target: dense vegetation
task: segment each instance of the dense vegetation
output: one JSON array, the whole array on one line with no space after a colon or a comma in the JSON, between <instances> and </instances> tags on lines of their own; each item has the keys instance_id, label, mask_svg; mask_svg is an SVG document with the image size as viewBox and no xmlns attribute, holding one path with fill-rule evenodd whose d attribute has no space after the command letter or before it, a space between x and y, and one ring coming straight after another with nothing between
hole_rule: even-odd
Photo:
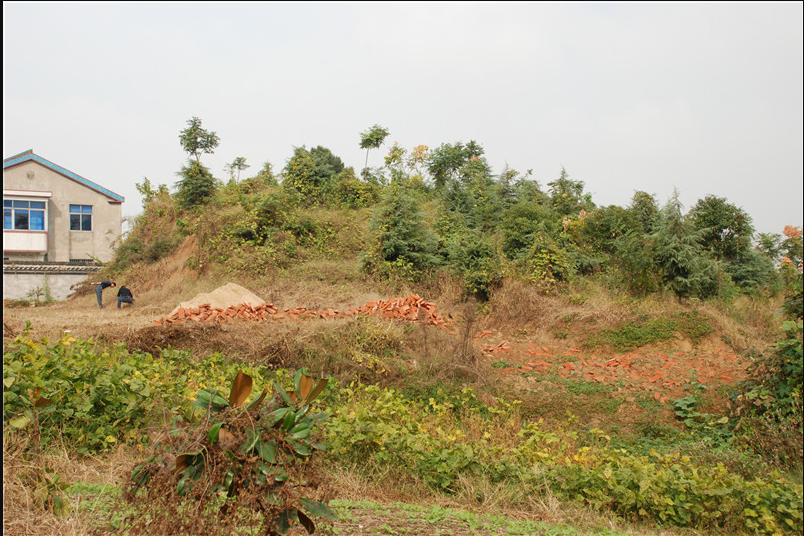
<instances>
[{"instance_id":1,"label":"dense vegetation","mask_svg":"<svg viewBox=\"0 0 804 536\"><path fill-rule=\"evenodd\" d=\"M325 147L296 148L278 176L267 161L254 177L237 180L248 166L241 156L232 161L228 183L215 179L200 158L216 149L219 139L194 117L179 138L189 158L172 195L167 185L137 184L145 207L104 274L131 279L187 245L185 267L200 277L232 277L255 282L289 273L308 262L359 262L362 279L351 284L428 289L447 279L461 283L461 342L450 348L433 334L365 319L315 332L301 341L283 341L283 360L300 371L269 363L238 363L217 351L202 357L184 349L159 348L158 354L99 340L35 340L28 329L4 342L4 439L27 438L26 457L57 447L88 455L103 455L123 444L150 453L133 473L134 497L149 497L148 486L158 482L159 512L148 499L123 506L143 513L138 522L112 516L104 530L158 533L193 507L199 526L244 504L265 515L264 533L285 533L293 522L314 528L312 517L334 517L320 496L292 497L285 490L318 482L324 490L335 470L355 470L361 477L483 504L490 489L506 489L506 504L523 507L531 497L557 497L560 501L607 511L627 521L718 532L793 535L802 531L802 229L789 226L780 235L755 234L749 215L720 196L706 196L685 212L675 193L664 205L647 192L636 192L629 205L600 207L564 169L544 186L527 173L506 169L494 176L477 141L445 143L436 148L391 146L382 165L356 172ZM590 285L606 289L611 299L636 304L669 298L679 307L668 314L637 317L594 332L583 344L620 352L679 337L696 343L716 328L692 306L710 302L738 320L748 318L741 303L781 304L772 331L777 344L769 349L743 348L753 361L748 380L718 393L729 401L729 409L705 407L714 395L698 382L688 382L685 396L669 402L676 421L661 423L654 399L635 400L648 416L633 433L578 417L574 397L612 421L622 402L612 386L554 378L568 395L553 406L542 400L526 400L508 384L490 384L470 346L472 321L509 288L527 288L541 296L562 296L575 307L584 307ZM27 475L41 507L62 512L66 494L52 471L43 468ZM376 124L360 136L360 148L379 149L389 132ZM577 312L562 317L564 328L554 338L565 338L577 320ZM333 377L314 385L304 369L325 371ZM193 482L204 477L209 485L193 496ZM231 517L226 530L237 534L239 518ZM257 402L243 405L253 383ZM161 514L162 525L141 521ZM283 451L293 463L276 461Z\"/></svg>"}]
</instances>

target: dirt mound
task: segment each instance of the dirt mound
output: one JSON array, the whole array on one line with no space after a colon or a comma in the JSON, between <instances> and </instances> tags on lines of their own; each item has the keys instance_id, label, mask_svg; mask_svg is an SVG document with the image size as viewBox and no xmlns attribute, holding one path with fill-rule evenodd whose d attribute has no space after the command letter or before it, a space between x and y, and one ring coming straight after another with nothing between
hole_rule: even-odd
<instances>
[{"instance_id":1,"label":"dirt mound","mask_svg":"<svg viewBox=\"0 0 804 536\"><path fill-rule=\"evenodd\" d=\"M264 300L247 289L234 283L229 283L209 293L203 293L198 295L189 301L181 302L168 316L174 315L181 309L199 308L202 305L208 304L212 309L217 308L225 310L231 306L236 306L242 304L249 304L253 307L257 307L266 303Z\"/></svg>"}]
</instances>

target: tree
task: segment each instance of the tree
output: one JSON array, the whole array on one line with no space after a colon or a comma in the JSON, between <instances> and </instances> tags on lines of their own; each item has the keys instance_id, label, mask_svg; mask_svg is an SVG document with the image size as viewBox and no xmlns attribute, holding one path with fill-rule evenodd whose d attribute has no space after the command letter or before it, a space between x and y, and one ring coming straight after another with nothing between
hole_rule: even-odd
<instances>
[{"instance_id":1,"label":"tree","mask_svg":"<svg viewBox=\"0 0 804 536\"><path fill-rule=\"evenodd\" d=\"M458 179L462 171L469 163L478 161L483 153L482 147L474 141L471 141L465 145L461 142L456 142L455 145L446 143L441 145L431 152L427 163L428 171L433 179L437 188L440 189L444 187L450 179Z\"/></svg>"},{"instance_id":2,"label":"tree","mask_svg":"<svg viewBox=\"0 0 804 536\"><path fill-rule=\"evenodd\" d=\"M202 128L200 118L194 117L187 121L188 127L180 132L180 142L184 150L189 154L195 157L196 162L200 163L200 153L212 154L214 150L219 144L219 139L215 132L208 131Z\"/></svg>"},{"instance_id":3,"label":"tree","mask_svg":"<svg viewBox=\"0 0 804 536\"><path fill-rule=\"evenodd\" d=\"M435 254L436 246L435 236L425 223L424 215L413 195L402 182L393 182L388 188L381 204L370 223L370 227L374 234L374 253L368 253L364 259L364 269L370 273L386 273L389 264L397 266L404 276L415 277L416 273L438 264L438 259Z\"/></svg>"},{"instance_id":4,"label":"tree","mask_svg":"<svg viewBox=\"0 0 804 536\"><path fill-rule=\"evenodd\" d=\"M317 193L317 186L315 180L315 172L316 166L309 152L303 148L295 148L294 153L287 163L282 173L282 187L286 190L292 189L298 192L306 202L315 197Z\"/></svg>"},{"instance_id":5,"label":"tree","mask_svg":"<svg viewBox=\"0 0 804 536\"><path fill-rule=\"evenodd\" d=\"M743 254L750 246L754 230L749 216L741 209L730 203L724 198L708 195L704 199L700 199L690 211L689 216L694 228L701 233L701 245L718 261L724 260L729 261Z\"/></svg>"},{"instance_id":6,"label":"tree","mask_svg":"<svg viewBox=\"0 0 804 536\"><path fill-rule=\"evenodd\" d=\"M651 195L643 191L636 191L632 199L631 205L628 210L634 214L641 225L638 231L641 233L650 234L654 232L654 228L659 215L659 210L655 198Z\"/></svg>"},{"instance_id":7,"label":"tree","mask_svg":"<svg viewBox=\"0 0 804 536\"><path fill-rule=\"evenodd\" d=\"M361 133L360 149L361 148L367 149L366 163L364 167L364 178L367 174L368 164L368 155L371 148L377 149L382 145L389 132L388 130L376 124L375 123L368 131Z\"/></svg>"},{"instance_id":8,"label":"tree","mask_svg":"<svg viewBox=\"0 0 804 536\"><path fill-rule=\"evenodd\" d=\"M255 178L259 178L267 185L277 185L278 182L273 172L273 168L272 164L267 160L263 165L262 169L258 173Z\"/></svg>"},{"instance_id":9,"label":"tree","mask_svg":"<svg viewBox=\"0 0 804 536\"><path fill-rule=\"evenodd\" d=\"M685 297L701 293L714 277L714 264L704 256L699 242L700 236L683 216L681 210L682 206L678 198L678 192L674 191L673 195L661 212L656 231L651 237L653 244L655 262L665 287L678 297L679 302Z\"/></svg>"},{"instance_id":10,"label":"tree","mask_svg":"<svg viewBox=\"0 0 804 536\"><path fill-rule=\"evenodd\" d=\"M571 180L565 169L562 167L561 174L559 178L552 182L548 183L552 207L554 211L563 216L576 215L582 210L590 210L595 207L591 200L591 195L583 193L584 185L582 181Z\"/></svg>"},{"instance_id":11,"label":"tree","mask_svg":"<svg viewBox=\"0 0 804 536\"><path fill-rule=\"evenodd\" d=\"M229 174L232 180L239 183L240 172L250 167L246 162L246 159L243 157L236 157L233 162L226 165L225 169ZM235 178L235 171L237 172L237 176Z\"/></svg>"},{"instance_id":12,"label":"tree","mask_svg":"<svg viewBox=\"0 0 804 536\"><path fill-rule=\"evenodd\" d=\"M204 203L214 194L216 182L209 170L198 162L190 160L187 166L183 166L180 172L176 173L182 178L176 184L177 190L177 197L180 205L185 208L190 208Z\"/></svg>"},{"instance_id":13,"label":"tree","mask_svg":"<svg viewBox=\"0 0 804 536\"><path fill-rule=\"evenodd\" d=\"M330 181L342 171L345 167L341 159L332 153L330 149L322 146L316 146L308 151L315 165L313 174L314 180L318 186L322 186L326 183Z\"/></svg>"}]
</instances>

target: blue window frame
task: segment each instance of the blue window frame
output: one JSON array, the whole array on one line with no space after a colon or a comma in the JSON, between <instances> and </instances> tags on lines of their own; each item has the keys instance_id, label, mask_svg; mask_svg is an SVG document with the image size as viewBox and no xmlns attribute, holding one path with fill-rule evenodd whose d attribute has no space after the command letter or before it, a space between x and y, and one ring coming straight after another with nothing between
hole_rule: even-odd
<instances>
[{"instance_id":1,"label":"blue window frame","mask_svg":"<svg viewBox=\"0 0 804 536\"><path fill-rule=\"evenodd\" d=\"M69 206L70 228L71 231L92 231L92 205L77 205L71 204Z\"/></svg>"},{"instance_id":2,"label":"blue window frame","mask_svg":"<svg viewBox=\"0 0 804 536\"><path fill-rule=\"evenodd\" d=\"M42 201L16 200L3 199L4 223L4 230L20 230L41 231L45 231L45 216L46 202Z\"/></svg>"}]
</instances>

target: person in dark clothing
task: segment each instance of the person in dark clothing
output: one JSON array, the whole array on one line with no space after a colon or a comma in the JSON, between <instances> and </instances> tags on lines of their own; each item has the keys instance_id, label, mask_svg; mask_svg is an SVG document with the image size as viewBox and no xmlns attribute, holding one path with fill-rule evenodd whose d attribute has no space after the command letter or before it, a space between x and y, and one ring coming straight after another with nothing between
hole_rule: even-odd
<instances>
[{"instance_id":1,"label":"person in dark clothing","mask_svg":"<svg viewBox=\"0 0 804 536\"><path fill-rule=\"evenodd\" d=\"M117 283L106 280L98 282L90 282L90 284L96 285L95 290L98 302L98 304L101 309L103 308L102 297L102 292L105 288L110 287L115 287Z\"/></svg>"},{"instance_id":2,"label":"person in dark clothing","mask_svg":"<svg viewBox=\"0 0 804 536\"><path fill-rule=\"evenodd\" d=\"M124 285L122 285L119 290L117 295L118 297L117 307L120 309L122 303L133 303L134 299L132 294L130 290Z\"/></svg>"}]
</instances>

